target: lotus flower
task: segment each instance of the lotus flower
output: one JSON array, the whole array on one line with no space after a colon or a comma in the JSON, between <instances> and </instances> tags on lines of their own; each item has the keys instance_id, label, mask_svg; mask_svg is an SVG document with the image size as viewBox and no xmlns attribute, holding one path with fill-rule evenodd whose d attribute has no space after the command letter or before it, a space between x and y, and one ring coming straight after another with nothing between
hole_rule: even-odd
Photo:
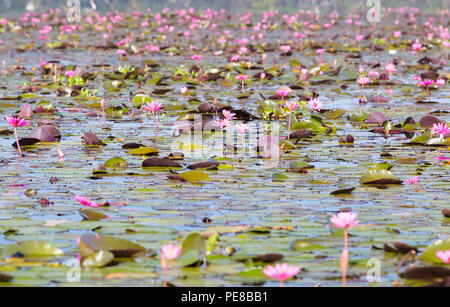
<instances>
[{"instance_id":1,"label":"lotus flower","mask_svg":"<svg viewBox=\"0 0 450 307\"><path fill-rule=\"evenodd\" d=\"M83 206L87 207L96 208L100 206L100 205L94 202L93 201L82 196L76 195L78 196L75 196L76 201L77 201L83 205Z\"/></svg>"},{"instance_id":2,"label":"lotus flower","mask_svg":"<svg viewBox=\"0 0 450 307\"><path fill-rule=\"evenodd\" d=\"M406 184L415 184L419 183L419 176L415 176L409 179L404 182Z\"/></svg>"},{"instance_id":3,"label":"lotus flower","mask_svg":"<svg viewBox=\"0 0 450 307\"><path fill-rule=\"evenodd\" d=\"M181 246L177 245L167 244L163 246L161 250L161 255L167 259L168 260L173 260L177 258L181 253Z\"/></svg>"},{"instance_id":4,"label":"lotus flower","mask_svg":"<svg viewBox=\"0 0 450 307\"><path fill-rule=\"evenodd\" d=\"M280 286L282 286L284 282L294 276L300 272L301 268L297 266L289 265L286 263L282 263L284 264L275 264L275 266L269 265L265 268L262 270L265 275L273 279L276 279L280 281Z\"/></svg>"},{"instance_id":5,"label":"lotus flower","mask_svg":"<svg viewBox=\"0 0 450 307\"><path fill-rule=\"evenodd\" d=\"M450 264L450 250L447 250L445 251L440 250L436 252L436 256L444 262L444 263L449 264Z\"/></svg>"},{"instance_id":6,"label":"lotus flower","mask_svg":"<svg viewBox=\"0 0 450 307\"><path fill-rule=\"evenodd\" d=\"M157 121L156 114L156 112L160 111L162 108L162 104L154 101L151 102L146 104L148 105L146 106L141 107L146 111L152 112L152 116L155 123L159 131L161 129Z\"/></svg>"},{"instance_id":7,"label":"lotus flower","mask_svg":"<svg viewBox=\"0 0 450 307\"><path fill-rule=\"evenodd\" d=\"M440 138L445 138L443 137L450 133L450 129L448 125L443 123L434 123L431 129L431 135L439 134Z\"/></svg>"},{"instance_id":8,"label":"lotus flower","mask_svg":"<svg viewBox=\"0 0 450 307\"><path fill-rule=\"evenodd\" d=\"M19 151L20 157L22 157L23 156L21 150L18 138L17 131L17 127L22 127L28 125L28 121L23 118L15 117L11 117L5 116L5 118L9 125L14 128L14 130L16 141L17 147Z\"/></svg>"}]
</instances>

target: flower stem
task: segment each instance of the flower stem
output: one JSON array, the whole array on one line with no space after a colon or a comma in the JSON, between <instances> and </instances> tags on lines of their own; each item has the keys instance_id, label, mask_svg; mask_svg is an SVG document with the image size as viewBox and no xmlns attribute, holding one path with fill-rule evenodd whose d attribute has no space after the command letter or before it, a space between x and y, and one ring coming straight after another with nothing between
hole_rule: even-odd
<instances>
[{"instance_id":1,"label":"flower stem","mask_svg":"<svg viewBox=\"0 0 450 307\"><path fill-rule=\"evenodd\" d=\"M155 112L153 111L152 113L153 119L158 129L158 130L162 130L161 129L156 119Z\"/></svg>"},{"instance_id":2,"label":"flower stem","mask_svg":"<svg viewBox=\"0 0 450 307\"><path fill-rule=\"evenodd\" d=\"M292 112L293 111L290 111L289 114L288 129L288 141L290 137L291 118Z\"/></svg>"},{"instance_id":3,"label":"flower stem","mask_svg":"<svg viewBox=\"0 0 450 307\"><path fill-rule=\"evenodd\" d=\"M20 155L21 158L23 156L21 150L19 143L17 131L17 129L18 128L14 127L14 131L16 140L17 147L19 151Z\"/></svg>"}]
</instances>

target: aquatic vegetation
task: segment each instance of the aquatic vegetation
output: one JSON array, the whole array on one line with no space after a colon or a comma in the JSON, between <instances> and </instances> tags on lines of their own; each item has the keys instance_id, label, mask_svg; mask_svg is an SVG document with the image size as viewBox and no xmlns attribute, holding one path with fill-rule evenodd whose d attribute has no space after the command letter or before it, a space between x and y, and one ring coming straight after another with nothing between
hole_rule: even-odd
<instances>
[{"instance_id":1,"label":"aquatic vegetation","mask_svg":"<svg viewBox=\"0 0 450 307\"><path fill-rule=\"evenodd\" d=\"M50 10L0 17L0 113L7 116L0 130L1 163L0 236L0 284L7 286L70 286L67 270L80 269L80 286L275 286L288 282L288 286L430 286L447 284L449 238L448 175L450 163L449 60L448 12L410 7L384 8L381 22L371 23L364 12L327 12L324 5L319 13L302 7L285 13L283 7L258 13L183 8L124 12L119 10L84 12L80 22L68 22L65 10ZM378 279L368 280L371 263L378 262L382 268ZM344 235L344 248L339 248L340 237Z\"/></svg>"}]
</instances>

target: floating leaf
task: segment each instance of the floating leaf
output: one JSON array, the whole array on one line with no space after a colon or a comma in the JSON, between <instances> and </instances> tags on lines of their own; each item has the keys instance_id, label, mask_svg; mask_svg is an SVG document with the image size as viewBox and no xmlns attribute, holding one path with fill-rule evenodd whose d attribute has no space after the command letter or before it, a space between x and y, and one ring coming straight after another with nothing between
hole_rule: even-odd
<instances>
[{"instance_id":1,"label":"floating leaf","mask_svg":"<svg viewBox=\"0 0 450 307\"><path fill-rule=\"evenodd\" d=\"M128 240L120 239L108 235L89 233L82 235L79 246L80 252L83 257L86 257L95 253L102 250L107 251L113 253L115 257L130 257L140 252L145 251L145 248Z\"/></svg>"},{"instance_id":2,"label":"floating leaf","mask_svg":"<svg viewBox=\"0 0 450 307\"><path fill-rule=\"evenodd\" d=\"M97 211L90 209L84 208L86 209L80 210L78 211L83 218L87 220L99 221L99 220L108 218L108 216L101 213Z\"/></svg>"},{"instance_id":3,"label":"floating leaf","mask_svg":"<svg viewBox=\"0 0 450 307\"><path fill-rule=\"evenodd\" d=\"M402 181L398 180L392 172L385 170L381 169L377 169L375 170L370 170L363 175L360 179L360 183L363 184L371 184L375 185L380 184L402 184Z\"/></svg>"},{"instance_id":4,"label":"floating leaf","mask_svg":"<svg viewBox=\"0 0 450 307\"><path fill-rule=\"evenodd\" d=\"M182 246L182 252L186 252L190 250L194 250L202 254L205 250L205 240L204 238L201 234L197 233L192 233L183 241Z\"/></svg>"},{"instance_id":5,"label":"floating leaf","mask_svg":"<svg viewBox=\"0 0 450 307\"><path fill-rule=\"evenodd\" d=\"M187 171L180 174L179 174L183 179L189 182L206 181L211 180L211 178L205 172L199 171Z\"/></svg>"},{"instance_id":6,"label":"floating leaf","mask_svg":"<svg viewBox=\"0 0 450 307\"><path fill-rule=\"evenodd\" d=\"M437 278L445 278L450 276L450 268L440 267L436 266L434 267L413 267L408 269L404 272L399 275L403 278L410 279L424 279L429 280Z\"/></svg>"},{"instance_id":7,"label":"floating leaf","mask_svg":"<svg viewBox=\"0 0 450 307\"><path fill-rule=\"evenodd\" d=\"M127 166L127 162L123 159L119 157L109 158L104 164L104 167L107 168L126 168Z\"/></svg>"},{"instance_id":8,"label":"floating leaf","mask_svg":"<svg viewBox=\"0 0 450 307\"><path fill-rule=\"evenodd\" d=\"M5 250L4 255L6 256L10 256L18 253L26 257L52 256L61 256L65 253L60 249L56 247L49 243L40 241L22 241L10 246Z\"/></svg>"},{"instance_id":9,"label":"floating leaf","mask_svg":"<svg viewBox=\"0 0 450 307\"><path fill-rule=\"evenodd\" d=\"M450 239L445 239L447 240L438 240L434 242L428 246L426 248L422 253L420 257L421 260L433 263L443 263L443 261L436 256L436 252L441 250L443 251L450 250Z\"/></svg>"},{"instance_id":10,"label":"floating leaf","mask_svg":"<svg viewBox=\"0 0 450 307\"><path fill-rule=\"evenodd\" d=\"M82 263L84 267L93 267L98 268L103 267L108 264L114 259L114 256L112 252L102 250L102 251L97 252L90 255L84 259Z\"/></svg>"},{"instance_id":11,"label":"floating leaf","mask_svg":"<svg viewBox=\"0 0 450 307\"><path fill-rule=\"evenodd\" d=\"M294 172L298 172L307 169L311 169L315 167L312 165L310 165L303 161L291 161L289 164L289 169Z\"/></svg>"},{"instance_id":12,"label":"floating leaf","mask_svg":"<svg viewBox=\"0 0 450 307\"><path fill-rule=\"evenodd\" d=\"M276 182L288 180L289 178L286 174L282 173L276 173L272 174L272 182Z\"/></svg>"},{"instance_id":13,"label":"floating leaf","mask_svg":"<svg viewBox=\"0 0 450 307\"><path fill-rule=\"evenodd\" d=\"M154 155L158 154L158 150L153 148L147 147L138 147L140 148L136 148L129 151L128 153L132 155Z\"/></svg>"}]
</instances>

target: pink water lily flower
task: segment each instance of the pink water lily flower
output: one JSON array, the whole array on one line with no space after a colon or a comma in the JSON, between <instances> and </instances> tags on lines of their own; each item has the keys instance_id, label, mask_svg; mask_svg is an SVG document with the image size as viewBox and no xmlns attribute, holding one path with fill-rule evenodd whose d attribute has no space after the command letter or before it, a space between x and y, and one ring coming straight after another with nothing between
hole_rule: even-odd
<instances>
[{"instance_id":1,"label":"pink water lily flower","mask_svg":"<svg viewBox=\"0 0 450 307\"><path fill-rule=\"evenodd\" d=\"M415 184L419 183L419 176L415 176L409 179L404 182L406 184Z\"/></svg>"},{"instance_id":2,"label":"pink water lily flower","mask_svg":"<svg viewBox=\"0 0 450 307\"><path fill-rule=\"evenodd\" d=\"M23 156L21 150L18 138L17 129L17 127L22 127L28 125L28 121L23 118L17 117L11 117L5 116L5 118L9 125L14 128L14 132L16 140L17 147L21 158Z\"/></svg>"},{"instance_id":3,"label":"pink water lily flower","mask_svg":"<svg viewBox=\"0 0 450 307\"><path fill-rule=\"evenodd\" d=\"M159 131L161 129L157 121L156 114L156 112L160 111L162 108L162 104L154 101L151 102L146 104L148 105L141 108L144 109L146 111L152 112L153 119Z\"/></svg>"},{"instance_id":4,"label":"pink water lily flower","mask_svg":"<svg viewBox=\"0 0 450 307\"><path fill-rule=\"evenodd\" d=\"M249 77L249 75L241 74L237 76L236 75L236 79L241 81L241 84L242 92L245 93L244 80L248 79Z\"/></svg>"},{"instance_id":5,"label":"pink water lily flower","mask_svg":"<svg viewBox=\"0 0 450 307\"><path fill-rule=\"evenodd\" d=\"M71 71L67 71L66 70L65 75L67 78L74 77L76 74L77 73L73 70L69 70Z\"/></svg>"},{"instance_id":6,"label":"pink water lily flower","mask_svg":"<svg viewBox=\"0 0 450 307\"><path fill-rule=\"evenodd\" d=\"M286 102L285 104L289 111L293 111L299 107L299 104L294 102Z\"/></svg>"},{"instance_id":7,"label":"pink water lily flower","mask_svg":"<svg viewBox=\"0 0 450 307\"><path fill-rule=\"evenodd\" d=\"M203 58L202 57L202 56L198 54L194 55L192 55L191 58L192 60L196 60L197 61Z\"/></svg>"},{"instance_id":8,"label":"pink water lily flower","mask_svg":"<svg viewBox=\"0 0 450 307\"><path fill-rule=\"evenodd\" d=\"M76 196L75 197L76 201L77 201L83 205L83 206L87 207L96 208L100 206L100 205L91 200L88 199L82 196L78 195Z\"/></svg>"},{"instance_id":9,"label":"pink water lily flower","mask_svg":"<svg viewBox=\"0 0 450 307\"><path fill-rule=\"evenodd\" d=\"M316 111L320 111L322 107L322 104L320 100L316 98L313 99L312 99L308 102L308 106L311 110L312 112Z\"/></svg>"},{"instance_id":10,"label":"pink water lily flower","mask_svg":"<svg viewBox=\"0 0 450 307\"><path fill-rule=\"evenodd\" d=\"M448 134L450 133L450 129L448 125L443 123L434 123L431 129L431 135L440 134L438 135L442 138Z\"/></svg>"},{"instance_id":11,"label":"pink water lily flower","mask_svg":"<svg viewBox=\"0 0 450 307\"><path fill-rule=\"evenodd\" d=\"M333 215L330 220L336 228L346 228L355 226L359 224L359 221L355 219L357 219L357 213L345 212L340 212L336 215Z\"/></svg>"},{"instance_id":12,"label":"pink water lily flower","mask_svg":"<svg viewBox=\"0 0 450 307\"><path fill-rule=\"evenodd\" d=\"M5 116L5 118L9 125L14 128L26 126L28 123L28 121L26 119L18 117L11 117Z\"/></svg>"},{"instance_id":13,"label":"pink water lily flower","mask_svg":"<svg viewBox=\"0 0 450 307\"><path fill-rule=\"evenodd\" d=\"M224 117L229 121L230 121L236 118L236 114L232 112L227 110L223 110L222 112Z\"/></svg>"},{"instance_id":14,"label":"pink water lily flower","mask_svg":"<svg viewBox=\"0 0 450 307\"><path fill-rule=\"evenodd\" d=\"M441 250L440 250L436 252L436 256L444 262L444 263L449 264L450 264L450 249L445 251Z\"/></svg>"},{"instance_id":15,"label":"pink water lily flower","mask_svg":"<svg viewBox=\"0 0 450 307\"><path fill-rule=\"evenodd\" d=\"M366 77L362 77L364 76L360 77L356 80L357 83L361 85L368 84L370 81L370 79Z\"/></svg>"},{"instance_id":16,"label":"pink water lily flower","mask_svg":"<svg viewBox=\"0 0 450 307\"><path fill-rule=\"evenodd\" d=\"M168 260L173 260L177 258L178 258L182 251L182 250L181 246L177 245L169 244L167 244L163 246L161 250L161 255L167 259Z\"/></svg>"},{"instance_id":17,"label":"pink water lily flower","mask_svg":"<svg viewBox=\"0 0 450 307\"><path fill-rule=\"evenodd\" d=\"M244 123L241 123L236 125L236 129L239 133L243 135L244 134L248 131L249 127L249 125Z\"/></svg>"},{"instance_id":18,"label":"pink water lily flower","mask_svg":"<svg viewBox=\"0 0 450 307\"><path fill-rule=\"evenodd\" d=\"M436 85L440 86L444 86L446 84L446 80L442 78L440 78L436 80L435 83Z\"/></svg>"},{"instance_id":19,"label":"pink water lily flower","mask_svg":"<svg viewBox=\"0 0 450 307\"><path fill-rule=\"evenodd\" d=\"M385 67L386 71L390 74L395 72L397 69L395 65L391 63L387 63Z\"/></svg>"},{"instance_id":20,"label":"pink water lily flower","mask_svg":"<svg viewBox=\"0 0 450 307\"><path fill-rule=\"evenodd\" d=\"M160 111L162 108L162 104L154 101L147 103L147 106L143 106L143 109L147 111L154 112Z\"/></svg>"},{"instance_id":21,"label":"pink water lily flower","mask_svg":"<svg viewBox=\"0 0 450 307\"><path fill-rule=\"evenodd\" d=\"M230 124L230 121L229 120L225 118L226 119L222 119L216 120L213 122L215 126L219 127L220 129L224 129L226 127Z\"/></svg>"},{"instance_id":22,"label":"pink water lily flower","mask_svg":"<svg viewBox=\"0 0 450 307\"><path fill-rule=\"evenodd\" d=\"M324 53L326 50L324 49L318 49L317 48L316 53L320 55Z\"/></svg>"},{"instance_id":23,"label":"pink water lily flower","mask_svg":"<svg viewBox=\"0 0 450 307\"><path fill-rule=\"evenodd\" d=\"M276 279L280 281L280 285L282 285L284 281L285 281L291 278L300 272L301 268L297 266L289 265L286 263L282 263L284 264L275 264L275 266L269 265L265 268L262 270L265 275L273 279Z\"/></svg>"},{"instance_id":24,"label":"pink water lily flower","mask_svg":"<svg viewBox=\"0 0 450 307\"><path fill-rule=\"evenodd\" d=\"M283 87L281 88L276 91L277 95L281 96L282 98L282 100L285 96L289 96L292 92L292 90L288 87Z\"/></svg>"}]
</instances>

